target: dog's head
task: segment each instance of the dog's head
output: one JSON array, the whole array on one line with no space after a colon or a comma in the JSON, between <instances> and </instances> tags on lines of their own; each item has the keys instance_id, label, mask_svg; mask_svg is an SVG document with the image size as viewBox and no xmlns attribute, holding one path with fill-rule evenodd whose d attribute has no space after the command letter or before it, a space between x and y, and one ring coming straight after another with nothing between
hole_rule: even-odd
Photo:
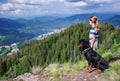
<instances>
[{"instance_id":1,"label":"dog's head","mask_svg":"<svg viewBox=\"0 0 120 81\"><path fill-rule=\"evenodd\" d=\"M83 50L84 50L90 47L89 42L89 40L87 40L81 39L83 40L79 40L78 45L77 43L78 48L82 49Z\"/></svg>"}]
</instances>

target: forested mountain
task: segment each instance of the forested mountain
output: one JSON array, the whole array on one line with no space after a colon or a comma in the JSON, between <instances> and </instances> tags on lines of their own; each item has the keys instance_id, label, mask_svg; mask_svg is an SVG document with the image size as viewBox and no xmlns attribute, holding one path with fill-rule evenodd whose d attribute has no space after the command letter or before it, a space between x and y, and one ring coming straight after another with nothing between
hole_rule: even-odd
<instances>
[{"instance_id":1,"label":"forested mountain","mask_svg":"<svg viewBox=\"0 0 120 81\"><path fill-rule=\"evenodd\" d=\"M14 20L4 18L0 18L0 45L8 45L13 43L16 42L24 41L25 40L30 39L36 35L30 34L32 33L27 33L18 31L18 29L23 28L25 25L18 22Z\"/></svg>"},{"instance_id":2,"label":"forested mountain","mask_svg":"<svg viewBox=\"0 0 120 81\"><path fill-rule=\"evenodd\" d=\"M88 33L90 28L89 24L79 23L80 24L73 25L69 27L65 30L61 32L58 34L51 35L51 36L45 39L38 41L31 41L31 43L26 46L22 47L18 53L15 53L10 56L4 56L0 57L0 77L5 78L10 78L15 77L26 72L30 72L32 67L36 66L40 66L44 68L46 66L51 63L60 63L69 62L71 56L74 56L74 60L72 61L83 60L83 58L80 54L80 52L78 48L77 47L77 43L79 40L80 39L87 39L88 37ZM120 37L117 36L120 35L120 28L114 28L111 23L107 23L103 22L105 23L101 23L101 29L99 33L99 50L103 52L108 50L111 49L114 43L117 44L119 44L120 42Z\"/></svg>"}]
</instances>

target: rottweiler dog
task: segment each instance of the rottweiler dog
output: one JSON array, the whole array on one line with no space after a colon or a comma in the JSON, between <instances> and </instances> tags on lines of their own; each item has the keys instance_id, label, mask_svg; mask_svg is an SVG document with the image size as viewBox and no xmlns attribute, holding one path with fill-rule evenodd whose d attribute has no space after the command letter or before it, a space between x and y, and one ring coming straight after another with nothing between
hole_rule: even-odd
<instances>
[{"instance_id":1,"label":"rottweiler dog","mask_svg":"<svg viewBox=\"0 0 120 81\"><path fill-rule=\"evenodd\" d=\"M104 59L96 52L90 47L89 42L90 41L86 40L82 39L81 41L80 39L77 45L81 51L82 51L88 63L88 67L87 67L86 71L89 73L93 71L92 68L95 68L95 71L99 74L103 72L103 71L109 67L109 66L108 62Z\"/></svg>"}]
</instances>

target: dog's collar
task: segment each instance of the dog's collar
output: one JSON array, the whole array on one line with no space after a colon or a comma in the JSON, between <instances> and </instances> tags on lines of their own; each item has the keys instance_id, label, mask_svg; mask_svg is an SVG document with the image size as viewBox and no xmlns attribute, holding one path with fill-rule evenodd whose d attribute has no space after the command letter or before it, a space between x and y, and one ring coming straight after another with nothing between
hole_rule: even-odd
<instances>
[{"instance_id":1,"label":"dog's collar","mask_svg":"<svg viewBox=\"0 0 120 81\"><path fill-rule=\"evenodd\" d=\"M86 49L82 52L85 53L90 49L92 48L90 47Z\"/></svg>"}]
</instances>

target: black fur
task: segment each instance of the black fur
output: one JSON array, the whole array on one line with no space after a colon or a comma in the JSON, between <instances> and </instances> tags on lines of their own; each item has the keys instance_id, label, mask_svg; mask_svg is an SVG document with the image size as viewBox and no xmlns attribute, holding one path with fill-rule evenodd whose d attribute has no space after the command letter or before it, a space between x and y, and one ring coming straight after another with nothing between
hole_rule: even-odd
<instances>
[{"instance_id":1,"label":"black fur","mask_svg":"<svg viewBox=\"0 0 120 81\"><path fill-rule=\"evenodd\" d=\"M89 43L90 42L85 40L81 40L78 42L78 46L81 50L82 52L83 50L84 55L88 62L88 66L93 65L91 66L97 69L101 69L99 70L103 71L109 67L109 66L108 62L104 59L96 52L90 47Z\"/></svg>"}]
</instances>

